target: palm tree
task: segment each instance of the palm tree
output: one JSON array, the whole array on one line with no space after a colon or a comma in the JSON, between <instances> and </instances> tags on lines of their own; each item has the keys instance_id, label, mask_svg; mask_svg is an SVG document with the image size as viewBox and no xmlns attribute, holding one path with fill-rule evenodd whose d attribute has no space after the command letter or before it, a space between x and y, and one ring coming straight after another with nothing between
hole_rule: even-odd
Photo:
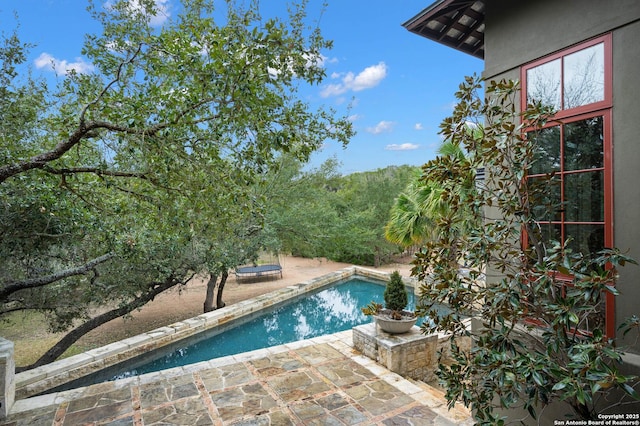
<instances>
[{"instance_id":1,"label":"palm tree","mask_svg":"<svg viewBox=\"0 0 640 426\"><path fill-rule=\"evenodd\" d=\"M417 245L432 237L431 231L434 227L433 216L430 212L436 208L433 204L437 201L441 188L422 181L422 177L419 173L410 182L405 189L396 199L390 213L390 217L389 221L385 227L385 236L388 241L402 246L406 248L412 245Z\"/></svg>"},{"instance_id":2,"label":"palm tree","mask_svg":"<svg viewBox=\"0 0 640 426\"><path fill-rule=\"evenodd\" d=\"M390 218L385 228L385 237L391 242L406 248L412 245L420 245L427 241L437 238L439 228L438 224L439 220L453 214L460 214L467 215L469 220L465 222L464 229L459 229L461 233L467 232L469 227L473 225L473 215L468 207L452 210L444 196L445 190L450 192L451 188L446 188L439 182L425 178L422 174L418 174L410 182L405 189L396 199L390 213ZM465 153L459 145L446 140L440 147L438 151L439 156L447 157L451 161L467 161ZM465 182L454 189L463 193L475 190L474 181Z\"/></svg>"}]
</instances>

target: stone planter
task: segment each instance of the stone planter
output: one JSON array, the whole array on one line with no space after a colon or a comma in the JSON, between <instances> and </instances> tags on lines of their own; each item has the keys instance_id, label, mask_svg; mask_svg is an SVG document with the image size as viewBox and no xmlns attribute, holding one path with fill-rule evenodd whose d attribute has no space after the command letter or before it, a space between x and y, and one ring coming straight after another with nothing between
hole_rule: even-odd
<instances>
[{"instance_id":1,"label":"stone planter","mask_svg":"<svg viewBox=\"0 0 640 426\"><path fill-rule=\"evenodd\" d=\"M391 334L400 334L408 332L415 324L418 318L411 312L403 311L402 319L393 319L387 314L388 310L382 310L379 315L374 315L375 322L379 326L381 330Z\"/></svg>"}]
</instances>

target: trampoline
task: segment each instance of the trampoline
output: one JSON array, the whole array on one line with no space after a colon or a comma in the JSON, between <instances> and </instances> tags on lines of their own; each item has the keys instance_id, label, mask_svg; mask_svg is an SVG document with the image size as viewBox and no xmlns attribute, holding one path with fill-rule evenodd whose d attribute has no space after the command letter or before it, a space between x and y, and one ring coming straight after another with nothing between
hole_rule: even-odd
<instances>
[{"instance_id":1,"label":"trampoline","mask_svg":"<svg viewBox=\"0 0 640 426\"><path fill-rule=\"evenodd\" d=\"M235 273L236 279L257 278L265 276L275 276L279 275L280 278L282 278L282 267L278 264L263 264L265 265L249 266L245 266L239 267L235 269Z\"/></svg>"}]
</instances>

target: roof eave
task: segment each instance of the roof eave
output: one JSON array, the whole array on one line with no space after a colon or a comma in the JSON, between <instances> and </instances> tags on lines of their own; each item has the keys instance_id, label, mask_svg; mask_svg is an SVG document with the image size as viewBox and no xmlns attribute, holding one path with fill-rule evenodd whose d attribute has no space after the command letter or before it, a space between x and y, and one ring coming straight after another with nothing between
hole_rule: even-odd
<instances>
[{"instance_id":1,"label":"roof eave","mask_svg":"<svg viewBox=\"0 0 640 426\"><path fill-rule=\"evenodd\" d=\"M401 25L409 31L447 46L471 55L480 59L484 59L484 0L438 0Z\"/></svg>"}]
</instances>

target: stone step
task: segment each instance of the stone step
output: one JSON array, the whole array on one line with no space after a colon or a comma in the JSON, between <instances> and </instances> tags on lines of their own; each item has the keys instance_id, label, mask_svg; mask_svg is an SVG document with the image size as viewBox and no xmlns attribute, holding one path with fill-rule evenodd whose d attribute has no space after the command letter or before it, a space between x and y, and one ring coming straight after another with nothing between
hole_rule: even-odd
<instances>
[{"instance_id":1,"label":"stone step","mask_svg":"<svg viewBox=\"0 0 640 426\"><path fill-rule=\"evenodd\" d=\"M409 382L422 390L420 397L420 401L442 417L454 422L456 425L469 426L476 424L473 420L471 412L461 403L456 403L454 407L449 410L444 390L440 388L437 384L432 385L419 380L404 378Z\"/></svg>"}]
</instances>

